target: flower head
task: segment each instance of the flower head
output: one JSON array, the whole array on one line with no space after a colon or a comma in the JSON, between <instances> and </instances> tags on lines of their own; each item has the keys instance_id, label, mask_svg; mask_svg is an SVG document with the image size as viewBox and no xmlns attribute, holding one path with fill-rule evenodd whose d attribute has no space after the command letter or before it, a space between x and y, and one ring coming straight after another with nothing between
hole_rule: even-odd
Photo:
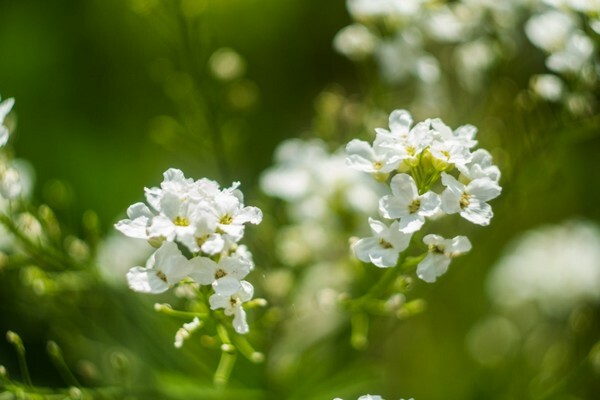
<instances>
[{"instance_id":1,"label":"flower head","mask_svg":"<svg viewBox=\"0 0 600 400\"><path fill-rule=\"evenodd\" d=\"M424 237L423 241L429 248L428 253L424 259L418 264L417 271L417 276L421 279L427 282L435 282L437 278L446 272L450 263L452 258L469 251L472 247L470 242L466 236L458 236L451 239L445 239L439 235L429 234Z\"/></svg>"},{"instance_id":2,"label":"flower head","mask_svg":"<svg viewBox=\"0 0 600 400\"><path fill-rule=\"evenodd\" d=\"M412 235L400 231L398 221L393 222L389 227L383 223L375 219L369 218L369 223L373 236L358 240L353 246L354 253L359 260L372 263L377 266L382 268L395 266L398 261L399 254L407 248Z\"/></svg>"}]
</instances>

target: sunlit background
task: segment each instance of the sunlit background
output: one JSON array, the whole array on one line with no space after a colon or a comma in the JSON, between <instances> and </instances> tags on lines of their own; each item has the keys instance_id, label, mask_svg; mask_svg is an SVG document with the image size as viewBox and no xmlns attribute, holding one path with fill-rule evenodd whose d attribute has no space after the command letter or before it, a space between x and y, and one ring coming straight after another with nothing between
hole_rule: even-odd
<instances>
[{"instance_id":1,"label":"sunlit background","mask_svg":"<svg viewBox=\"0 0 600 400\"><path fill-rule=\"evenodd\" d=\"M417 5L381 16L369 9L385 2L296 0L104 0L72 1L0 0L0 96L17 100L8 121L12 129L10 151L33 176L31 213L43 217L42 203L50 207L61 222L60 246L70 257L95 266L94 272L44 270L43 260L7 261L14 250L9 239L0 241L0 332L17 331L25 344L31 379L41 393L64 393L51 398L230 399L352 399L369 392L390 399L596 399L600 390L600 61L600 3L593 1L407 1ZM502 173L503 194L492 202L495 217L487 228L456 219L438 224L444 232L468 234L474 250L453 262L448 272L431 285L412 276L404 300L415 307L398 317L373 317L367 347L351 346L348 317L334 305L352 270L354 278L380 272L368 264L358 273L349 251L349 237L367 234L367 216L376 214L377 186L344 166L342 147L354 137L372 142L375 127L387 128L387 117L393 109L408 109L417 120L439 116L452 128L469 123L479 127L478 143L491 152ZM154 302L180 302L172 293L157 297L129 291L125 271L145 260L152 249L146 243L122 238L113 228L130 204L143 200L143 188L160 185L161 174L169 167L181 168L189 177L215 179L225 187L239 180L247 203L263 208L264 223L247 229L245 240L257 265L250 278L273 307L250 316L251 338L267 360L257 366L239 356L227 388L214 388L212 380L219 352L197 334L180 349L173 347L173 337L182 322L154 312ZM0 361L14 382L24 382L13 345L1 340ZM572 45L557 32L567 25L579 38L558 68L546 59ZM48 341L55 341L62 350L67 369L48 356ZM537 27L532 19L550 11L569 16ZM0 381L0 399L19 398L11 388ZM76 385L87 396L62 390ZM295 193L280 188L292 182ZM342 33L350 24L359 31ZM277 146L289 139L287 151ZM77 385L64 373L71 370Z\"/></svg>"}]
</instances>

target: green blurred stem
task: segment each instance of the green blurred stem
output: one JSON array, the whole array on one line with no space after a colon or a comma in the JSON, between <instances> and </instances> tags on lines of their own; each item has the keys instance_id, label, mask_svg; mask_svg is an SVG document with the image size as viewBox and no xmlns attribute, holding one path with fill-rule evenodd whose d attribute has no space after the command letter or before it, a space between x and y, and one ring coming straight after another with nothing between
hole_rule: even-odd
<instances>
[{"instance_id":1,"label":"green blurred stem","mask_svg":"<svg viewBox=\"0 0 600 400\"><path fill-rule=\"evenodd\" d=\"M26 351L22 341L19 335L12 331L8 331L6 335L8 342L12 344L15 348L17 354L18 362L21 374L24 382L33 389L33 386L28 369L27 362L25 357Z\"/></svg>"},{"instance_id":2,"label":"green blurred stem","mask_svg":"<svg viewBox=\"0 0 600 400\"><path fill-rule=\"evenodd\" d=\"M81 385L70 369L65 361L63 356L62 351L58 345L54 341L49 341L47 345L47 351L52 361L66 384L76 387L81 387Z\"/></svg>"}]
</instances>

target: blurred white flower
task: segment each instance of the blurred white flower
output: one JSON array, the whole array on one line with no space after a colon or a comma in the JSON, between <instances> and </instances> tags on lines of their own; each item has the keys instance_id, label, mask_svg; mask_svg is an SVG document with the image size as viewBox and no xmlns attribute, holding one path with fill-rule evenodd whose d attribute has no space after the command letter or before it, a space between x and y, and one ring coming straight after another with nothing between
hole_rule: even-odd
<instances>
[{"instance_id":1,"label":"blurred white flower","mask_svg":"<svg viewBox=\"0 0 600 400\"><path fill-rule=\"evenodd\" d=\"M600 302L600 228L590 222L570 221L560 225L546 226L524 233L509 246L504 255L495 266L488 279L488 293L495 303L504 307L513 308L528 302L536 303L542 311L550 315L566 315L579 304Z\"/></svg>"},{"instance_id":2,"label":"blurred white flower","mask_svg":"<svg viewBox=\"0 0 600 400\"><path fill-rule=\"evenodd\" d=\"M533 92L542 99L549 101L557 101L561 100L565 92L564 82L557 76L550 74L542 74L533 76L530 81L530 86Z\"/></svg>"},{"instance_id":3,"label":"blurred white flower","mask_svg":"<svg viewBox=\"0 0 600 400\"><path fill-rule=\"evenodd\" d=\"M189 275L193 280L203 285L212 285L216 293L229 294L235 292L238 288L242 279L247 276L251 269L251 263L244 259L232 257L222 257L218 263L206 257L197 257L192 260L194 268Z\"/></svg>"},{"instance_id":4,"label":"blurred white flower","mask_svg":"<svg viewBox=\"0 0 600 400\"><path fill-rule=\"evenodd\" d=\"M368 28L360 24L352 24L339 31L334 38L333 44L336 51L355 61L362 60L373 53L380 39L372 33Z\"/></svg>"},{"instance_id":5,"label":"blurred white flower","mask_svg":"<svg viewBox=\"0 0 600 400\"><path fill-rule=\"evenodd\" d=\"M575 21L571 15L561 11L555 10L550 10L541 14L535 15L530 18L525 25L525 31L529 39L533 44L549 53L562 49L566 44L573 31L576 27Z\"/></svg>"}]
</instances>

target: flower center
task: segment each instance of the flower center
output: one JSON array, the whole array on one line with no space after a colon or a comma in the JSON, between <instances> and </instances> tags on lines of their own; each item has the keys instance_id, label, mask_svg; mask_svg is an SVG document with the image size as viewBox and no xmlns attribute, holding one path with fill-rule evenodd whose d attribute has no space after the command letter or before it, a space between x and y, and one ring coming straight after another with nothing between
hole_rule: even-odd
<instances>
[{"instance_id":1,"label":"flower center","mask_svg":"<svg viewBox=\"0 0 600 400\"><path fill-rule=\"evenodd\" d=\"M156 276L161 280L166 283L168 282L167 279L166 275L160 270L159 269L156 273Z\"/></svg>"},{"instance_id":2,"label":"flower center","mask_svg":"<svg viewBox=\"0 0 600 400\"><path fill-rule=\"evenodd\" d=\"M189 221L186 217L182 217L178 216L173 220L173 223L177 226L183 226L181 227L189 226Z\"/></svg>"},{"instance_id":3,"label":"flower center","mask_svg":"<svg viewBox=\"0 0 600 400\"><path fill-rule=\"evenodd\" d=\"M387 249L393 248L393 245L383 239L381 239L379 243L382 248Z\"/></svg>"},{"instance_id":4,"label":"flower center","mask_svg":"<svg viewBox=\"0 0 600 400\"><path fill-rule=\"evenodd\" d=\"M196 238L196 242L199 247L202 247L203 245L207 240L209 236L210 235L202 235L204 236L198 237Z\"/></svg>"},{"instance_id":5,"label":"flower center","mask_svg":"<svg viewBox=\"0 0 600 400\"><path fill-rule=\"evenodd\" d=\"M220 224L227 225L231 224L233 221L233 217L228 214L225 214L220 220Z\"/></svg>"},{"instance_id":6,"label":"flower center","mask_svg":"<svg viewBox=\"0 0 600 400\"><path fill-rule=\"evenodd\" d=\"M417 213L420 208L421 204L421 200L418 198L414 200L408 207L409 212L412 214Z\"/></svg>"},{"instance_id":7,"label":"flower center","mask_svg":"<svg viewBox=\"0 0 600 400\"><path fill-rule=\"evenodd\" d=\"M445 252L445 248L443 246L439 245L431 245L430 248L430 252L434 253L435 254L442 254L442 256Z\"/></svg>"},{"instance_id":8,"label":"flower center","mask_svg":"<svg viewBox=\"0 0 600 400\"><path fill-rule=\"evenodd\" d=\"M469 194L465 193L463 193L461 197L459 202L461 209L463 209L467 207L470 203L469 198L471 197Z\"/></svg>"},{"instance_id":9,"label":"flower center","mask_svg":"<svg viewBox=\"0 0 600 400\"><path fill-rule=\"evenodd\" d=\"M373 168L376 170L380 170L383 166L383 163L380 161L375 161L373 164Z\"/></svg>"},{"instance_id":10,"label":"flower center","mask_svg":"<svg viewBox=\"0 0 600 400\"><path fill-rule=\"evenodd\" d=\"M235 307L241 305L241 300L237 297L231 296L230 299L230 303L231 307Z\"/></svg>"},{"instance_id":11,"label":"flower center","mask_svg":"<svg viewBox=\"0 0 600 400\"><path fill-rule=\"evenodd\" d=\"M219 279L227 275L227 273L221 269L219 269L215 271L215 279Z\"/></svg>"}]
</instances>

